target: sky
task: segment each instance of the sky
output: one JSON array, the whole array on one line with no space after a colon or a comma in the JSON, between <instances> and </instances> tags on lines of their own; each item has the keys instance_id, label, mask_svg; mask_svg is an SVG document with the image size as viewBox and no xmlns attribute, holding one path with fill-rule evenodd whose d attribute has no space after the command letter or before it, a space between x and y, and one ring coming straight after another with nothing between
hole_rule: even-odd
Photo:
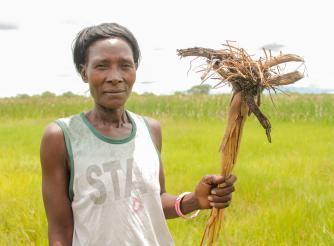
<instances>
[{"instance_id":1,"label":"sky","mask_svg":"<svg viewBox=\"0 0 334 246\"><path fill-rule=\"evenodd\" d=\"M150 92L157 94L168 94L189 89L193 86L200 84L200 75L195 68L205 61L198 61L190 66L191 58L180 59L176 53L177 49L199 46L218 49L228 40L236 41L236 45L245 49L256 57L262 55L261 47L268 45L281 46L280 50L284 53L294 53L304 57L307 70L306 77L294 85L298 87L312 87L334 89L334 73L332 72L334 49L334 38L331 30L334 20L330 1L322 0L297 0L263 1L257 0L209 1L184 0L172 1L144 0L138 1L122 0L68 1L62 0L52 1L32 0L28 1L10 0L0 0L0 97L8 97L23 94L35 95L48 90L59 95L69 90L77 94L89 95L87 84L83 83L75 70L72 60L71 45L76 35L82 28L106 22L116 22L129 28L138 40L142 55L142 59L137 72L137 79L133 90L139 93ZM228 91L229 88L216 89L217 93ZM298 63L291 66L298 67Z\"/></svg>"}]
</instances>

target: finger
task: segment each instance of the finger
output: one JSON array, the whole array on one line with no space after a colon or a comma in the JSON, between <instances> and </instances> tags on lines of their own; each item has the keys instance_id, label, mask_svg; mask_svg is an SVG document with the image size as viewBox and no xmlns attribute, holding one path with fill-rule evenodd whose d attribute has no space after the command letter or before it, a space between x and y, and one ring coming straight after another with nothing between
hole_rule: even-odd
<instances>
[{"instance_id":1,"label":"finger","mask_svg":"<svg viewBox=\"0 0 334 246\"><path fill-rule=\"evenodd\" d=\"M215 203L224 203L229 202L232 198L232 194L227 194L229 195L226 195L222 197L214 195L210 195L208 198L209 201Z\"/></svg>"},{"instance_id":2,"label":"finger","mask_svg":"<svg viewBox=\"0 0 334 246\"><path fill-rule=\"evenodd\" d=\"M232 185L236 182L237 178L237 177L231 174L230 176L226 178L224 184L225 182L227 187L228 186Z\"/></svg>"},{"instance_id":3,"label":"finger","mask_svg":"<svg viewBox=\"0 0 334 246\"><path fill-rule=\"evenodd\" d=\"M224 176L220 175L207 175L203 177L202 182L208 185L212 186L220 184L224 182L225 178Z\"/></svg>"},{"instance_id":4,"label":"finger","mask_svg":"<svg viewBox=\"0 0 334 246\"><path fill-rule=\"evenodd\" d=\"M230 186L222 188L218 187L211 190L211 194L216 195L221 197L225 195L227 195L235 191L235 190L234 186Z\"/></svg>"},{"instance_id":5,"label":"finger","mask_svg":"<svg viewBox=\"0 0 334 246\"><path fill-rule=\"evenodd\" d=\"M236 176L232 175L228 176L230 177L225 178L224 182L219 185L220 188L229 187L227 186L232 186L237 179Z\"/></svg>"},{"instance_id":6,"label":"finger","mask_svg":"<svg viewBox=\"0 0 334 246\"><path fill-rule=\"evenodd\" d=\"M210 206L220 209L227 208L230 204L230 200L229 202L223 203L215 203L211 202L210 205Z\"/></svg>"},{"instance_id":7,"label":"finger","mask_svg":"<svg viewBox=\"0 0 334 246\"><path fill-rule=\"evenodd\" d=\"M221 187L230 186L234 184L237 179L237 177L232 174L227 177L220 175L211 175L212 177L212 183L216 185L220 185Z\"/></svg>"}]
</instances>

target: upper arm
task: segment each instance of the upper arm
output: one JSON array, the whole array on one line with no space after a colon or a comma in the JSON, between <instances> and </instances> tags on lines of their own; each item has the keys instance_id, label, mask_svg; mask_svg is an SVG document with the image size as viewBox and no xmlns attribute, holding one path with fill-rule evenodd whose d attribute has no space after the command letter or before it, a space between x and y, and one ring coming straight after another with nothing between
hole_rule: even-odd
<instances>
[{"instance_id":1,"label":"upper arm","mask_svg":"<svg viewBox=\"0 0 334 246\"><path fill-rule=\"evenodd\" d=\"M72 238L73 226L73 218L70 200L68 195L69 173L67 162L67 155L63 132L57 124L51 123L46 129L42 139L40 151L40 156L42 172L42 189L43 199L49 227L49 235L50 245L54 242L71 242Z\"/></svg>"},{"instance_id":2,"label":"upper arm","mask_svg":"<svg viewBox=\"0 0 334 246\"><path fill-rule=\"evenodd\" d=\"M158 151L161 153L162 147L162 133L159 121L156 120L148 117L145 117L146 120L149 126L153 143L154 143ZM160 169L159 173L160 189L160 193L162 194L166 192L165 185L165 178L163 164L160 158Z\"/></svg>"}]
</instances>

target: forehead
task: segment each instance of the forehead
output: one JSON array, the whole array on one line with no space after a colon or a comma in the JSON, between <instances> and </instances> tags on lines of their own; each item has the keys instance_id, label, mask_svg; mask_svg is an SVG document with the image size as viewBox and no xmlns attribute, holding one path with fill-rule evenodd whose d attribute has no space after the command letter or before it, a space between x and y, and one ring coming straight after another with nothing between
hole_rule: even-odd
<instances>
[{"instance_id":1,"label":"forehead","mask_svg":"<svg viewBox=\"0 0 334 246\"><path fill-rule=\"evenodd\" d=\"M130 46L127 42L122 39L118 38L107 38L109 39L104 39L95 41L94 43L90 45L87 51L87 60L91 62L98 60L113 59L121 59L132 60L133 62L133 54L132 50Z\"/></svg>"}]
</instances>

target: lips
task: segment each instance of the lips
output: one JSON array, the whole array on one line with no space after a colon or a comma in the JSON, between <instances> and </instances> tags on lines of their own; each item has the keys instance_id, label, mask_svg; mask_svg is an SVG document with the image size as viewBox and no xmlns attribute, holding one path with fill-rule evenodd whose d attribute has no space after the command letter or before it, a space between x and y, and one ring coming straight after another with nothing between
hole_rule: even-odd
<instances>
[{"instance_id":1,"label":"lips","mask_svg":"<svg viewBox=\"0 0 334 246\"><path fill-rule=\"evenodd\" d=\"M127 91L125 90L111 90L109 91L104 91L105 94L114 94L123 93Z\"/></svg>"}]
</instances>

